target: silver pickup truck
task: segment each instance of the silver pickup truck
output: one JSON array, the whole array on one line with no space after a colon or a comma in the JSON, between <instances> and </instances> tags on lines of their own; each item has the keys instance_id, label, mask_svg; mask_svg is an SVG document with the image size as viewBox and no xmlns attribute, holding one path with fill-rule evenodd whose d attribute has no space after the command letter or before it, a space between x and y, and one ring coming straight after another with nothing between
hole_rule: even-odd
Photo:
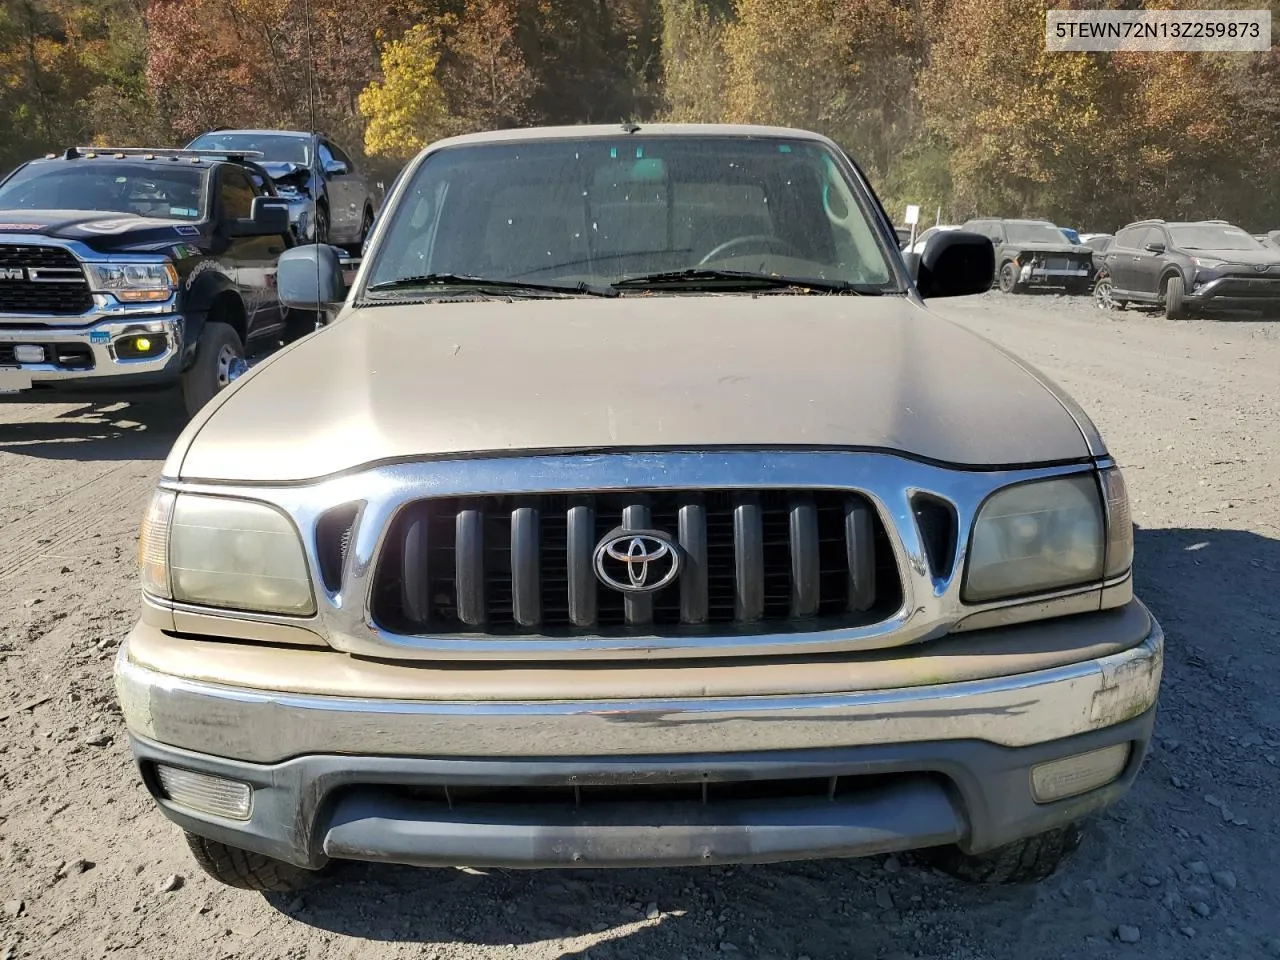
<instances>
[{"instance_id":1,"label":"silver pickup truck","mask_svg":"<svg viewBox=\"0 0 1280 960\"><path fill-rule=\"evenodd\" d=\"M509 867L688 865L857 856L914 848L959 876L1005 883L1043 878L1076 846L1080 819L1118 800L1135 780L1151 735L1164 653L1161 629L1132 592L1133 533L1121 471L1086 415L1053 383L1018 359L930 311L929 299L985 291L995 265L990 240L962 230L938 232L919 254L900 255L891 224L856 165L828 139L802 131L758 127L630 125L508 131L442 141L425 150L398 181L350 288L331 246L298 247L280 258L279 295L297 309L337 309L336 319L243 375L203 410L174 445L141 530L142 616L116 660L117 690L143 781L210 874L234 886L282 890L314 879L331 860Z\"/></svg>"}]
</instances>

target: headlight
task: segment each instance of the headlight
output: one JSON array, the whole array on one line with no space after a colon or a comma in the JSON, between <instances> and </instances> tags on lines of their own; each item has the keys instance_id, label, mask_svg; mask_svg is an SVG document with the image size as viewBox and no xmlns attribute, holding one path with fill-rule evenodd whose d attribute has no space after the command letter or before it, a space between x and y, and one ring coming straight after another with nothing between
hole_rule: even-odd
<instances>
[{"instance_id":1,"label":"headlight","mask_svg":"<svg viewBox=\"0 0 1280 960\"><path fill-rule=\"evenodd\" d=\"M963 594L966 601L982 601L1045 591L1101 580L1104 571L1106 542L1103 509L1098 483L1093 474L1020 484L998 491L983 504L973 527Z\"/></svg>"},{"instance_id":2,"label":"headlight","mask_svg":"<svg viewBox=\"0 0 1280 960\"><path fill-rule=\"evenodd\" d=\"M315 604L301 541L290 519L273 507L251 501L158 491L145 518L140 539L141 578L144 590L151 595L182 602L234 610L305 616L315 612Z\"/></svg>"},{"instance_id":3,"label":"headlight","mask_svg":"<svg viewBox=\"0 0 1280 960\"><path fill-rule=\"evenodd\" d=\"M1191 261L1199 267L1206 268L1214 268L1222 266L1226 261L1216 258L1190 257Z\"/></svg>"},{"instance_id":4,"label":"headlight","mask_svg":"<svg viewBox=\"0 0 1280 960\"><path fill-rule=\"evenodd\" d=\"M118 299L125 302L163 301L171 296L178 283L178 275L175 267L170 261L150 263L122 263L84 264L93 292L111 293Z\"/></svg>"}]
</instances>

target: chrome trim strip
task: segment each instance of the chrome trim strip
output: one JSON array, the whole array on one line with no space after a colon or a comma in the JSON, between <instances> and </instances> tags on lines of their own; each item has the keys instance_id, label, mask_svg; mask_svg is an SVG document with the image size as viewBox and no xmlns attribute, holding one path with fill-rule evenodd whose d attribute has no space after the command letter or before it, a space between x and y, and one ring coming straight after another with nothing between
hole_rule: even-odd
<instances>
[{"instance_id":1,"label":"chrome trim strip","mask_svg":"<svg viewBox=\"0 0 1280 960\"><path fill-rule=\"evenodd\" d=\"M319 606L315 619L289 621L316 631L338 650L365 656L400 658L537 660L573 656L645 658L820 653L893 647L944 635L965 617L984 611L1031 605L1061 596L1088 595L1097 610L1101 582L1041 595L966 605L960 598L970 528L980 503L994 490L1013 483L1094 471L1092 463L994 471L965 471L928 464L887 453L788 450L782 449L610 453L454 460L385 465L304 485L271 486L161 480L164 489L265 502L291 515L301 532ZM610 636L573 635L514 637L458 634L396 635L373 625L369 610L373 565L392 516L407 503L425 498L488 494L618 492L641 489L750 489L754 488L853 490L872 503L889 535L902 580L904 601L900 609L881 623L847 628L672 636L637 634ZM320 580L313 529L321 513L354 500L365 503L350 549L342 591L331 595ZM950 577L933 578L910 501L922 492L953 505L960 530ZM245 621L274 622L272 618L241 613Z\"/></svg>"},{"instance_id":2,"label":"chrome trim strip","mask_svg":"<svg viewBox=\"0 0 1280 960\"><path fill-rule=\"evenodd\" d=\"M1022 675L885 690L831 694L664 700L497 702L375 700L278 693L230 687L161 674L131 661L126 643L116 657L115 683L129 731L167 745L250 762L272 762L309 753L446 757L589 757L751 752L947 740L978 740L1013 747L1045 742L1115 725L1146 711L1156 700L1162 671L1164 636L1155 620L1142 644L1106 657Z\"/></svg>"}]
</instances>

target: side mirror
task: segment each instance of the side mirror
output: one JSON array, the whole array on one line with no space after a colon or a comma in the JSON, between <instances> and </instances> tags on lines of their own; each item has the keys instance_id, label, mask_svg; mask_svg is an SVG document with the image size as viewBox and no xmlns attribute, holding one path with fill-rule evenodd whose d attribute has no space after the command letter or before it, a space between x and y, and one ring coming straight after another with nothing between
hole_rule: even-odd
<instances>
[{"instance_id":1,"label":"side mirror","mask_svg":"<svg viewBox=\"0 0 1280 960\"><path fill-rule=\"evenodd\" d=\"M1146 243L1144 249L1154 254L1162 254L1166 249L1164 243L1157 241Z\"/></svg>"},{"instance_id":2,"label":"side mirror","mask_svg":"<svg viewBox=\"0 0 1280 960\"><path fill-rule=\"evenodd\" d=\"M962 230L940 232L929 238L920 254L909 255L908 265L912 270L920 295L926 299L931 298L972 295L985 292L990 289L994 275L995 255L992 241L983 235Z\"/></svg>"},{"instance_id":3,"label":"side mirror","mask_svg":"<svg viewBox=\"0 0 1280 960\"><path fill-rule=\"evenodd\" d=\"M277 289L280 302L287 307L308 310L319 310L344 302L347 292L347 285L338 248L322 244L310 244L287 250L279 258L277 270Z\"/></svg>"},{"instance_id":4,"label":"side mirror","mask_svg":"<svg viewBox=\"0 0 1280 960\"><path fill-rule=\"evenodd\" d=\"M341 161L334 159L324 162L324 171L326 175L330 177L347 175L349 171L348 165Z\"/></svg>"},{"instance_id":5,"label":"side mirror","mask_svg":"<svg viewBox=\"0 0 1280 960\"><path fill-rule=\"evenodd\" d=\"M290 231L289 209L287 201L279 197L259 196L253 199L250 217L228 220L228 234L232 237L245 237L283 235Z\"/></svg>"}]
</instances>

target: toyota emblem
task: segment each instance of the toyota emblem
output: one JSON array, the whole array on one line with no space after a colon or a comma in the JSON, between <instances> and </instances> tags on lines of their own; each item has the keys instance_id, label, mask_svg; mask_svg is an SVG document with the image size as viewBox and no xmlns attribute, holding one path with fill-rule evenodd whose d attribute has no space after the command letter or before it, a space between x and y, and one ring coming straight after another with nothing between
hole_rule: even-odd
<instances>
[{"instance_id":1,"label":"toyota emblem","mask_svg":"<svg viewBox=\"0 0 1280 960\"><path fill-rule=\"evenodd\" d=\"M594 554L594 570L602 583L624 593L650 593L665 587L679 576L681 565L681 556L679 546L661 532L648 530L626 530L618 528L606 535L596 546Z\"/></svg>"}]
</instances>

